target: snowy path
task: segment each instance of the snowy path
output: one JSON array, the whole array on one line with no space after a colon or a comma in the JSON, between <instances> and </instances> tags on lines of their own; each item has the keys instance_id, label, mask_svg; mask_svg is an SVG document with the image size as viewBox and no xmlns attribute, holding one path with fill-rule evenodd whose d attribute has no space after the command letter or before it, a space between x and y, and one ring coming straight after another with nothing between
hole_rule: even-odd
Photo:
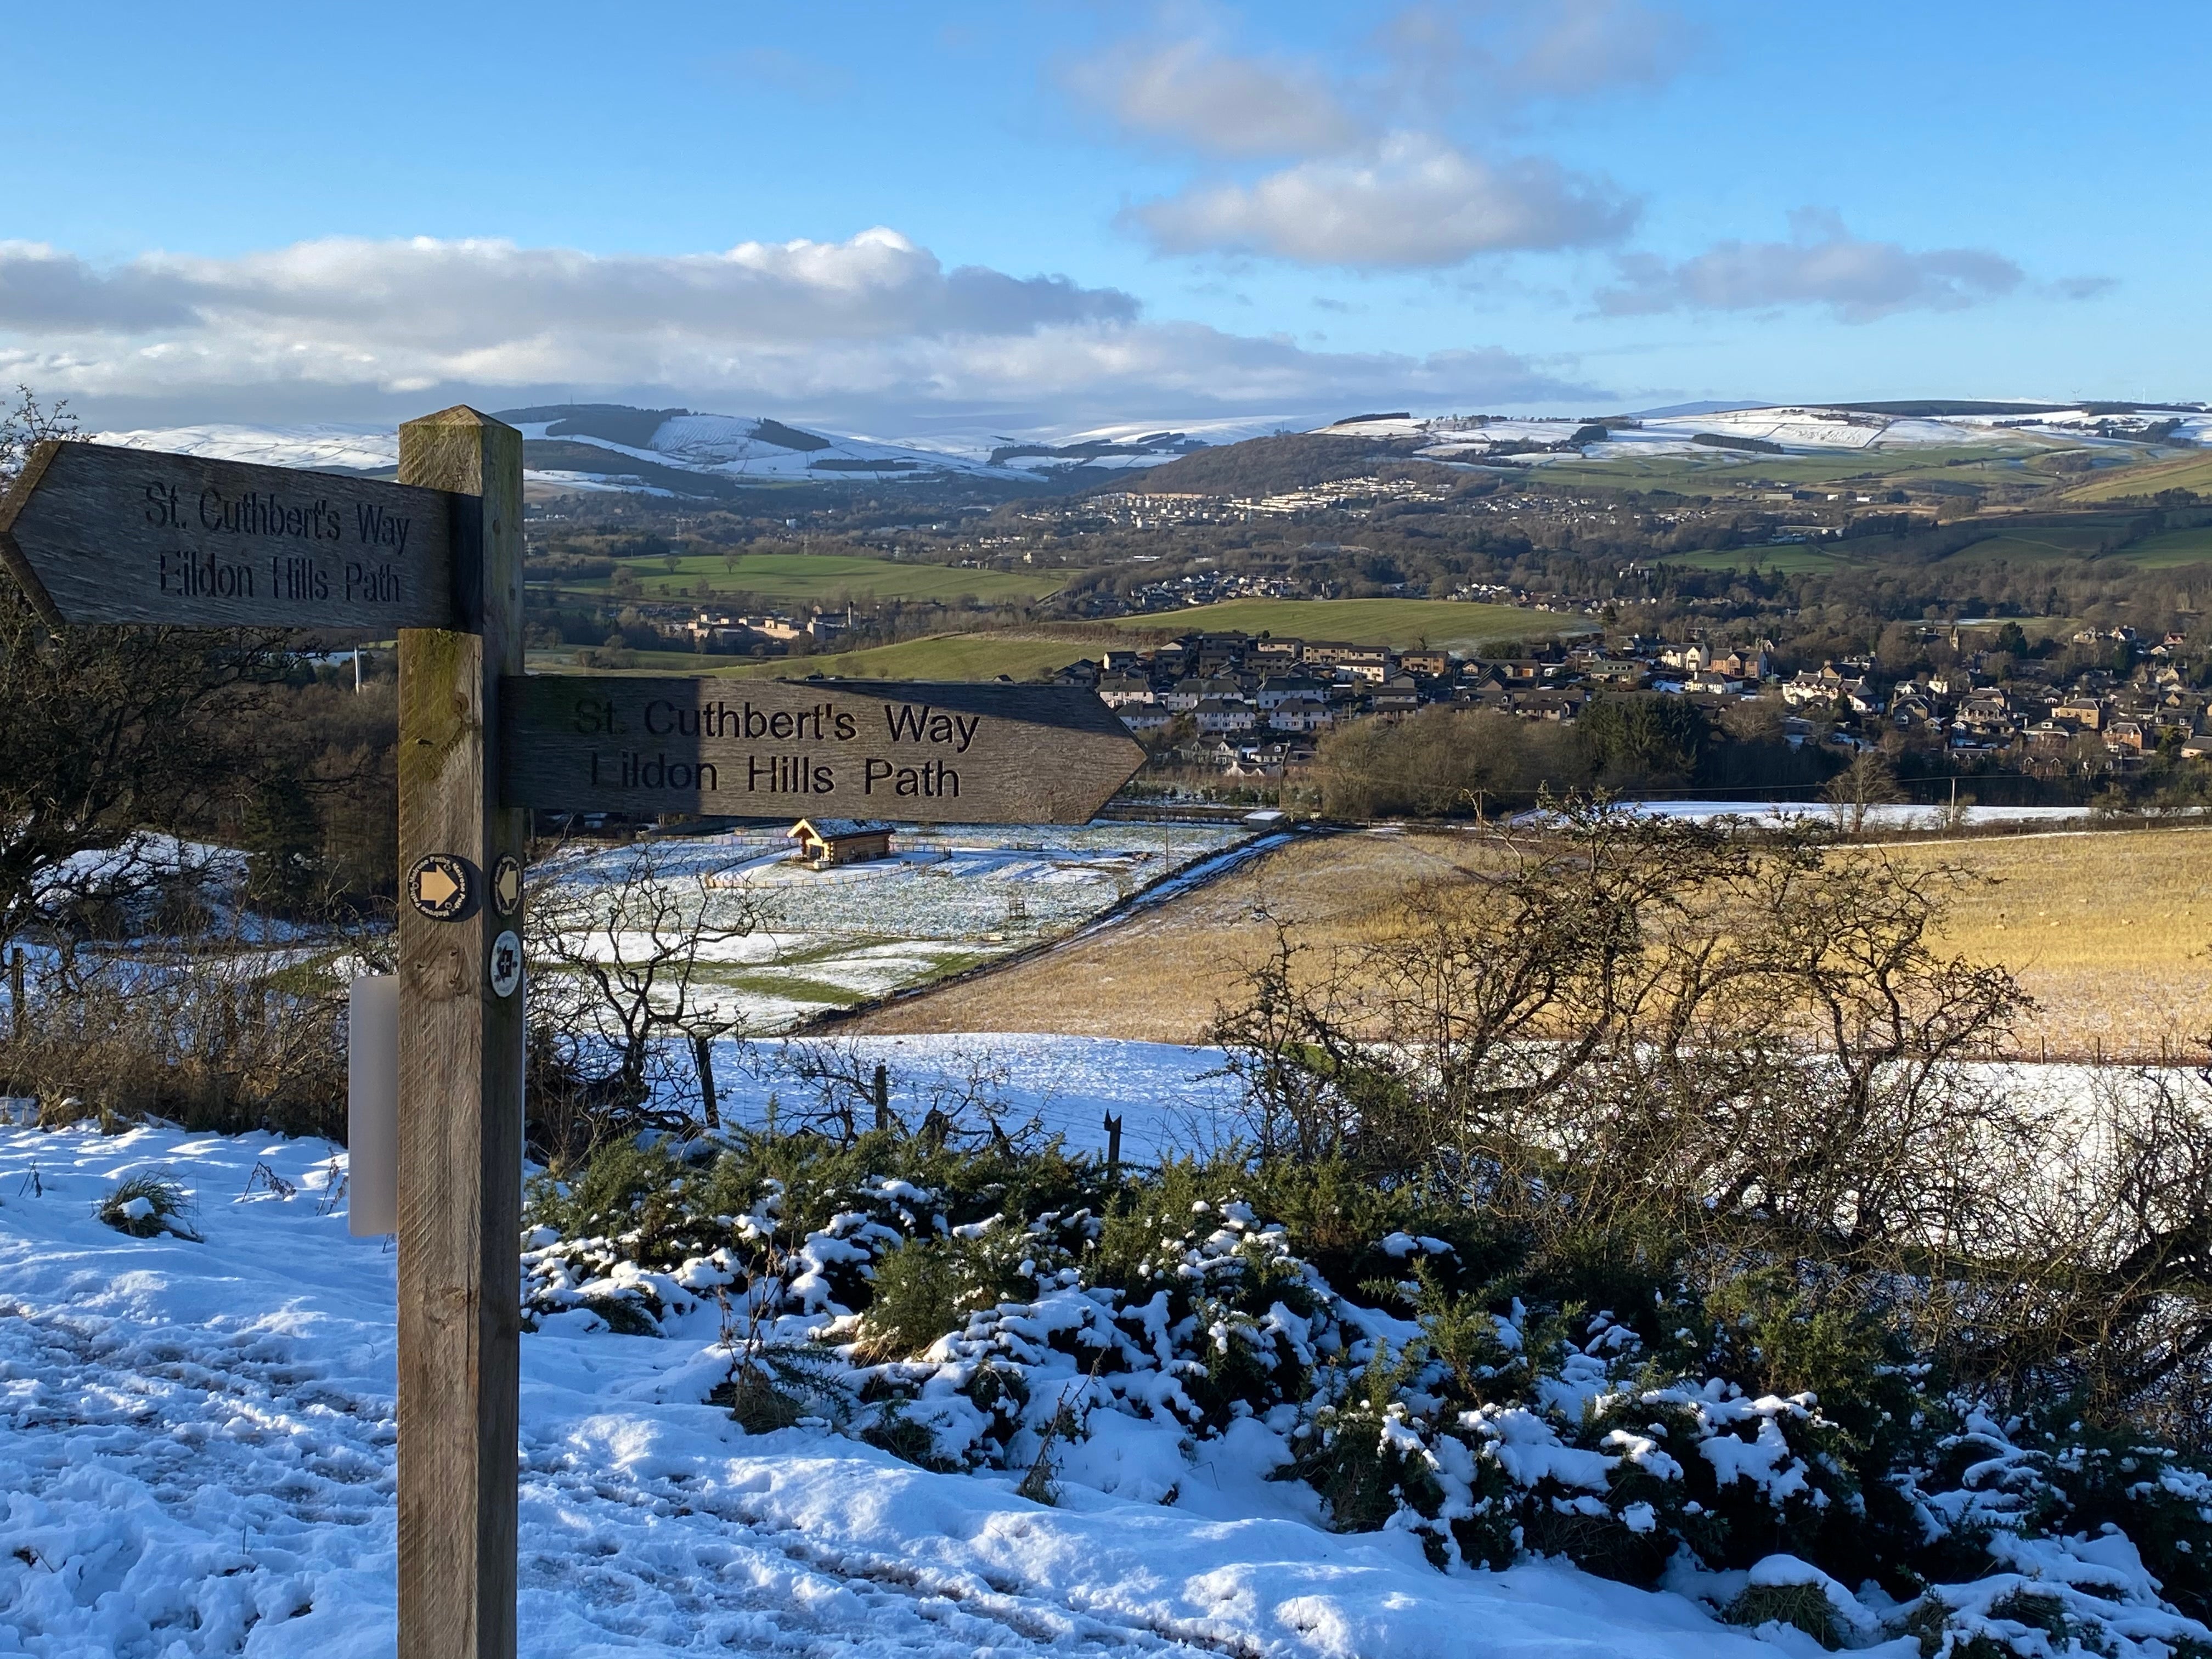
<instances>
[{"instance_id":1,"label":"snowy path","mask_svg":"<svg viewBox=\"0 0 2212 1659\"><path fill-rule=\"evenodd\" d=\"M929 1474L818 1429L750 1437L701 1398L724 1371L711 1324L668 1341L549 1328L524 1339L520 1621L523 1653L549 1659L684 1651L857 1656L1222 1653L1255 1656L1649 1656L1772 1652L1682 1601L1539 1565L1498 1575L1434 1572L1407 1536L1335 1537L1311 1524L1310 1493L1259 1480L1259 1464L1224 1443L1187 1464L1168 1435L1090 1446L1097 1485L1073 1462L1059 1509L1015 1498L1010 1480ZM381 1659L393 1652L392 1256L320 1210L331 1149L319 1143L143 1130L118 1137L0 1128L0 1654L173 1659L228 1654ZM203 1242L129 1239L92 1219L93 1203L118 1174L167 1167L194 1190ZM1186 1479L1172 1506L1109 1496L1115 1462L1167 1459ZM241 1198L258 1161L297 1190Z\"/></svg>"}]
</instances>

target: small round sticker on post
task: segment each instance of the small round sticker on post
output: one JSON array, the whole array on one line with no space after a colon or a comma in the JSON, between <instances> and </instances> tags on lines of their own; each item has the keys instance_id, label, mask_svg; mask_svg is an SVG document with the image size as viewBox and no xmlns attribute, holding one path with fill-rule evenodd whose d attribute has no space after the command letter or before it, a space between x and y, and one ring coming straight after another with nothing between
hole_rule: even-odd
<instances>
[{"instance_id":1,"label":"small round sticker on post","mask_svg":"<svg viewBox=\"0 0 2212 1659\"><path fill-rule=\"evenodd\" d=\"M489 962L489 983L494 994L503 999L512 995L520 984L523 969L523 953L520 939L513 930L502 931L492 943Z\"/></svg>"},{"instance_id":2,"label":"small round sticker on post","mask_svg":"<svg viewBox=\"0 0 2212 1659\"><path fill-rule=\"evenodd\" d=\"M493 902L497 913L502 918L513 916L519 905L522 886L522 872L519 860L512 855L504 855L495 863L491 885Z\"/></svg>"},{"instance_id":3,"label":"small round sticker on post","mask_svg":"<svg viewBox=\"0 0 2212 1659\"><path fill-rule=\"evenodd\" d=\"M468 908L471 895L469 867L464 860L452 854L433 854L420 859L410 872L407 882L407 896L418 912L433 920L451 921L459 917Z\"/></svg>"}]
</instances>

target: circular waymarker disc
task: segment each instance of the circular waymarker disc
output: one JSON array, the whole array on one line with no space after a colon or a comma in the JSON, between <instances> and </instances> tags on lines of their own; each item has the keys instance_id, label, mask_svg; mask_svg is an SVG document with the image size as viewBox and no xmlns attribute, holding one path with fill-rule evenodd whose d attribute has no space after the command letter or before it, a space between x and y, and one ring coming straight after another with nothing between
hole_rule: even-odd
<instances>
[{"instance_id":1,"label":"circular waymarker disc","mask_svg":"<svg viewBox=\"0 0 2212 1659\"><path fill-rule=\"evenodd\" d=\"M512 855L504 855L495 863L491 885L493 902L497 913L501 917L513 916L519 905L522 886L522 871L519 860Z\"/></svg>"},{"instance_id":2,"label":"circular waymarker disc","mask_svg":"<svg viewBox=\"0 0 2212 1659\"><path fill-rule=\"evenodd\" d=\"M511 996L520 984L523 969L523 952L520 939L514 931L507 930L498 934L491 946L489 961L489 984L495 994L501 998Z\"/></svg>"},{"instance_id":3,"label":"circular waymarker disc","mask_svg":"<svg viewBox=\"0 0 2212 1659\"><path fill-rule=\"evenodd\" d=\"M459 917L468 908L471 896L470 868L465 860L452 854L433 854L420 859L409 872L406 886L407 896L420 914L434 920L447 921Z\"/></svg>"}]
</instances>

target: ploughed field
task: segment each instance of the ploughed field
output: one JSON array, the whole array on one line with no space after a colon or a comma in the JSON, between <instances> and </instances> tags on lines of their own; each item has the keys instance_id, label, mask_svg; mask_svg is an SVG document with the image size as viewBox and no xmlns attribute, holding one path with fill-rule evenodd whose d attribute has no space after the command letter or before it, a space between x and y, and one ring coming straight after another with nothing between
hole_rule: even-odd
<instances>
[{"instance_id":1,"label":"ploughed field","mask_svg":"<svg viewBox=\"0 0 2212 1659\"><path fill-rule=\"evenodd\" d=\"M1407 883L1478 868L1491 856L1481 839L1455 830L1376 830L1297 838L1212 883L1024 961L869 1012L856 1027L868 1032L1046 1031L1183 1044L1204 1042L1217 1006L1239 999L1243 972L1273 945L1272 915L1298 924L1310 966L1388 916ZM1893 845L1887 854L1905 864L1954 863L1978 878L1960 888L1939 948L2008 967L2038 1003L2015 1034L2020 1056L2160 1058L2212 1033L2212 828L2125 832L2073 832Z\"/></svg>"}]
</instances>

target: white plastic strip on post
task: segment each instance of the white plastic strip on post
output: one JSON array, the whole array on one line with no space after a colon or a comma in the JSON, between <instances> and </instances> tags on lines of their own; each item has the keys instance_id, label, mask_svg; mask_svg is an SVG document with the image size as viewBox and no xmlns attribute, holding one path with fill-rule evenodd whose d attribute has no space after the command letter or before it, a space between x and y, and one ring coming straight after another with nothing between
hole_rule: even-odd
<instances>
[{"instance_id":1,"label":"white plastic strip on post","mask_svg":"<svg viewBox=\"0 0 2212 1659\"><path fill-rule=\"evenodd\" d=\"M349 1232L356 1237L395 1234L398 1227L398 1136L399 981L396 975L363 975L350 981L349 1012Z\"/></svg>"}]
</instances>

